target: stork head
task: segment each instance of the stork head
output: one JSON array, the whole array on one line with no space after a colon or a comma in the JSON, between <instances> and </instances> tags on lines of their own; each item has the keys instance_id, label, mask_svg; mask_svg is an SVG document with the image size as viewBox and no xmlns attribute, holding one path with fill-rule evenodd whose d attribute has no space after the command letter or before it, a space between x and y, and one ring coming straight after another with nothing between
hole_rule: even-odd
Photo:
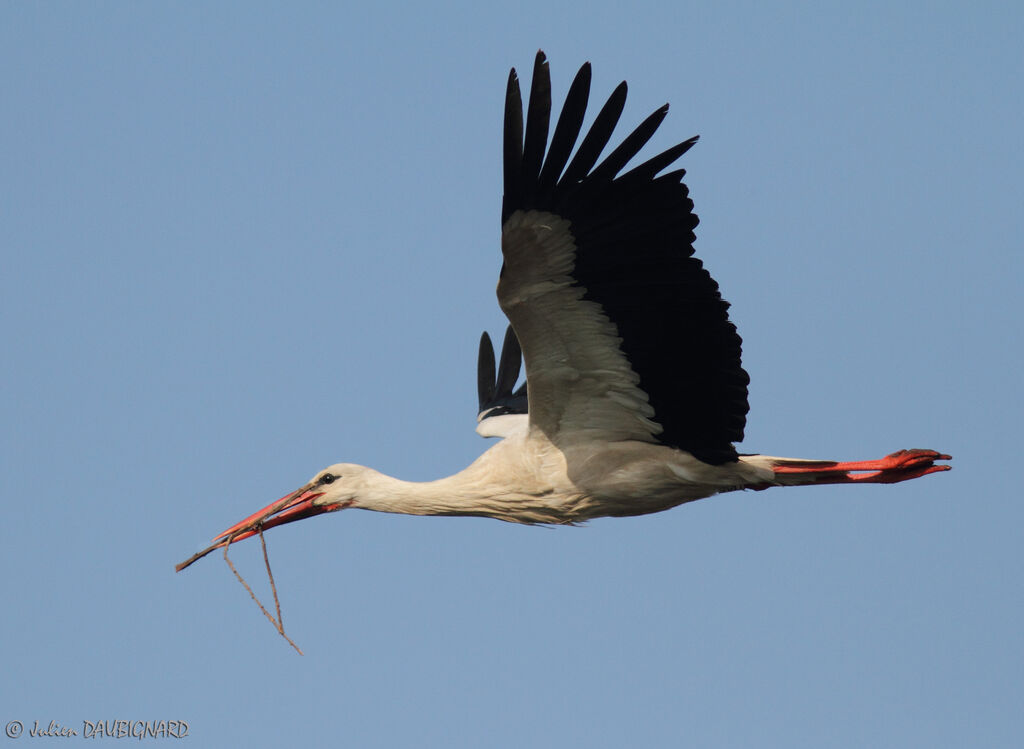
<instances>
[{"instance_id":1,"label":"stork head","mask_svg":"<svg viewBox=\"0 0 1024 749\"><path fill-rule=\"evenodd\" d=\"M255 535L260 527L267 529L316 515L345 509L354 503L369 469L355 464L338 463L320 471L306 484L232 526L213 539L216 543L225 540L233 542Z\"/></svg>"},{"instance_id":2,"label":"stork head","mask_svg":"<svg viewBox=\"0 0 1024 749\"><path fill-rule=\"evenodd\" d=\"M318 472L302 490L314 492L317 496L311 498L311 504L321 512L330 512L348 507L356 500L363 483L362 479L369 470L363 466L345 463L338 463Z\"/></svg>"}]
</instances>

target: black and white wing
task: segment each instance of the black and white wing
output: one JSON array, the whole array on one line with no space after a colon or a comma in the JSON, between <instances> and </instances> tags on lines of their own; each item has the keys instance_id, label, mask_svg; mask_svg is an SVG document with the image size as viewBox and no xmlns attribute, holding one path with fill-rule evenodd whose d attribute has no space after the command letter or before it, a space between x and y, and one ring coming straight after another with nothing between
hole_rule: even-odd
<instances>
[{"instance_id":1,"label":"black and white wing","mask_svg":"<svg viewBox=\"0 0 1024 749\"><path fill-rule=\"evenodd\" d=\"M692 253L697 221L681 169L660 174L696 142L696 137L684 141L625 173L619 174L650 138L665 117L669 106L659 108L596 165L622 112L626 96L626 83L619 84L570 159L581 130L590 89L591 68L586 63L574 78L548 147L551 106L549 69L543 53L537 53L524 132L522 100L515 69L509 75L505 113L502 248L504 258L497 296L522 345L529 385L529 423L562 447L588 441L638 440L678 447L709 463L719 464L737 459L733 443L742 439L746 416L748 376L740 364L741 342L715 281Z\"/></svg>"},{"instance_id":2,"label":"black and white wing","mask_svg":"<svg viewBox=\"0 0 1024 749\"><path fill-rule=\"evenodd\" d=\"M515 385L519 377L522 357L520 347L513 329L509 326L506 332L496 373L494 348L486 331L481 336L478 358L478 392L479 404L477 432L485 437L506 437L516 431L526 427L528 401L526 381L516 390Z\"/></svg>"}]
</instances>

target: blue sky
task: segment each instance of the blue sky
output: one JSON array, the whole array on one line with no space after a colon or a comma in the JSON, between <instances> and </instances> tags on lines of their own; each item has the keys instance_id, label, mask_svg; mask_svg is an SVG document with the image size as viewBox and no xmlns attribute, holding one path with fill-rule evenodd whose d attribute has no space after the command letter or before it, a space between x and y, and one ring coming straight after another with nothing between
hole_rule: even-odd
<instances>
[{"instance_id":1,"label":"blue sky","mask_svg":"<svg viewBox=\"0 0 1024 749\"><path fill-rule=\"evenodd\" d=\"M389 4L3 3L0 24L4 116L0 118L0 197L3 483L0 721L57 722L80 731L84 720L188 720L192 746L514 747L728 746L1018 746L1022 735L1022 505L1017 475L1022 357L1022 11L1012 4L551 3L394 5ZM344 512L274 530L267 538L288 632L307 653L300 658L276 634L216 555L177 575L172 568L216 533L337 461L361 462L408 480L457 472L488 445L475 435L475 354L479 331L505 328L493 294L499 264L500 132L507 69L528 70L538 47L548 52L557 101L584 60L594 63L592 106L624 78L631 84L624 122L631 126L667 100L673 108L647 153L699 133L702 141L682 159L701 221L696 248L731 303L753 382L745 452L842 459L870 459L907 446L952 452L955 471L904 484L734 493L644 518L601 520L579 529L532 529L486 520ZM258 543L245 543L232 556L244 575L266 597Z\"/></svg>"}]
</instances>

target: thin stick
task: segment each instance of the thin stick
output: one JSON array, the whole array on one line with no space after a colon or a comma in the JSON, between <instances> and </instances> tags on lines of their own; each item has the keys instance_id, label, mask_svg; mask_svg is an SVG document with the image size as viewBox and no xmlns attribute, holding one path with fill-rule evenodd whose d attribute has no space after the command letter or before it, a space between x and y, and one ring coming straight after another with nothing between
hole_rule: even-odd
<instances>
[{"instance_id":1,"label":"thin stick","mask_svg":"<svg viewBox=\"0 0 1024 749\"><path fill-rule=\"evenodd\" d=\"M258 532L261 543L263 555L267 572L273 595L277 617L277 626L281 635L285 636L283 625L283 620L275 583L269 561L263 530L262 524L258 526Z\"/></svg>"},{"instance_id":2,"label":"thin stick","mask_svg":"<svg viewBox=\"0 0 1024 749\"><path fill-rule=\"evenodd\" d=\"M231 570L239 581L249 593L252 599L256 602L260 609L281 635L300 655L304 655L302 651L284 632L283 627L266 609L256 596L252 589L237 570L231 561L228 556L228 549L232 540L230 538L224 546L224 558ZM278 614L280 618L280 609L275 586L271 574L270 579ZM265 560L267 560L265 542L264 545L264 552ZM268 575L270 571L269 561L267 561L267 565ZM260 535L262 540L262 528L260 528Z\"/></svg>"},{"instance_id":3,"label":"thin stick","mask_svg":"<svg viewBox=\"0 0 1024 749\"><path fill-rule=\"evenodd\" d=\"M183 562L175 566L175 571L179 572L190 566L195 562L204 557L216 549L226 545L224 542L219 542L208 547L202 551L195 554Z\"/></svg>"}]
</instances>

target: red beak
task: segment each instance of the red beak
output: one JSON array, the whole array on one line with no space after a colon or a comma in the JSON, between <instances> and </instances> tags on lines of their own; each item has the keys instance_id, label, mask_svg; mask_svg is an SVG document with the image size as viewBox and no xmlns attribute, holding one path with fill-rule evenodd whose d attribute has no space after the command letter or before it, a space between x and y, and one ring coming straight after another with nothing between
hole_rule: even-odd
<instances>
[{"instance_id":1,"label":"red beak","mask_svg":"<svg viewBox=\"0 0 1024 749\"><path fill-rule=\"evenodd\" d=\"M307 485L291 493L235 524L214 538L214 542L226 539L231 543L256 535L260 525L265 530L273 527L327 512L341 509L341 505L314 506L313 501L324 493L313 490L312 485Z\"/></svg>"},{"instance_id":2,"label":"red beak","mask_svg":"<svg viewBox=\"0 0 1024 749\"><path fill-rule=\"evenodd\" d=\"M285 496L227 529L213 539L214 544L175 567L180 571L214 550L255 535L262 529L268 529L316 515L343 509L347 504L332 504L317 506L313 504L314 500L323 495L323 491L317 491L311 483Z\"/></svg>"}]
</instances>

